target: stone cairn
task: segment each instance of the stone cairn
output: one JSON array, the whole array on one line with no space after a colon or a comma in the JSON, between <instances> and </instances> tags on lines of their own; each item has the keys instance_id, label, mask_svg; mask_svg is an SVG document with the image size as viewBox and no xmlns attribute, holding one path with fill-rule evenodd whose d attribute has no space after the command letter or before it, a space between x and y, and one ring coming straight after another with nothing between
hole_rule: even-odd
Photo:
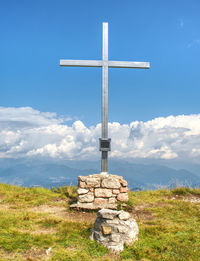
<instances>
[{"instance_id":1,"label":"stone cairn","mask_svg":"<svg viewBox=\"0 0 200 261\"><path fill-rule=\"evenodd\" d=\"M106 247L113 252L118 253L124 250L124 243L128 246L138 239L138 236L139 230L136 222L135 219L131 218L129 213L124 211L123 210L119 211L108 209L102 209L97 212L97 218L94 225L91 236L91 240L95 240Z\"/></svg>"},{"instance_id":2,"label":"stone cairn","mask_svg":"<svg viewBox=\"0 0 200 261\"><path fill-rule=\"evenodd\" d=\"M124 180L122 176L113 175L109 174L93 174L95 175L83 176L78 176L78 191L77 189L78 196L77 204L73 204L69 207L75 208L88 209L102 209L100 208L117 209L117 201L123 202L128 201L128 194L127 181Z\"/></svg>"}]
</instances>

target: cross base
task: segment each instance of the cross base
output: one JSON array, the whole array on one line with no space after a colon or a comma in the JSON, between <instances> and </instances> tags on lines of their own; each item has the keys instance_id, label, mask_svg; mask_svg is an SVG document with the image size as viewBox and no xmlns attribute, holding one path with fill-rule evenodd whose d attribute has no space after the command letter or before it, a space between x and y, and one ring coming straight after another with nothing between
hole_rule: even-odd
<instances>
[{"instance_id":1,"label":"cross base","mask_svg":"<svg viewBox=\"0 0 200 261\"><path fill-rule=\"evenodd\" d=\"M124 177L116 175L108 174L106 172L102 172L99 174L95 174L87 176L78 176L78 188L77 192L78 194L77 203L70 205L71 208L80 209L100 209L104 208L115 209L117 208L117 202L126 202L128 199L128 194L127 181L122 178Z\"/></svg>"}]
</instances>

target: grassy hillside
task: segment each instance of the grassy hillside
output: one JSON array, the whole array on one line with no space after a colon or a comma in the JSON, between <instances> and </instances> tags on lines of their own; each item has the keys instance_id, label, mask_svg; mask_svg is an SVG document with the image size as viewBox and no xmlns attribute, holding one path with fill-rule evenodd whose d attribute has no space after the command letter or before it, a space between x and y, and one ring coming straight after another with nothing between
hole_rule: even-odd
<instances>
[{"instance_id":1,"label":"grassy hillside","mask_svg":"<svg viewBox=\"0 0 200 261\"><path fill-rule=\"evenodd\" d=\"M179 188L172 190L165 190L134 192L129 193L129 201L126 208L137 221L140 229L139 238L138 242L124 250L119 257L107 251L107 249L95 242L91 242L89 238L90 232L96 217L96 212L85 212L71 211L69 208L69 203L76 195L75 187L66 187L52 191L42 188L25 188L2 184L0 184L0 260L27 260L31 261L36 260L66 261L71 260L78 261L87 260L110 260L114 261L121 260L139 260L143 261L152 260L182 261L187 260L195 261L200 260L200 189L189 189Z\"/></svg>"}]
</instances>

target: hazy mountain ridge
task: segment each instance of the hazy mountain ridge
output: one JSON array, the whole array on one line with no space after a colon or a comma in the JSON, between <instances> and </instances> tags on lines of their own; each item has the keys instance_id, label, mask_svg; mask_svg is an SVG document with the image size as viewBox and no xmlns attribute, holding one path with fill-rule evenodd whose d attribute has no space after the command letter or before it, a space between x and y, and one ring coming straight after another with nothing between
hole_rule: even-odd
<instances>
[{"instance_id":1,"label":"hazy mountain ridge","mask_svg":"<svg viewBox=\"0 0 200 261\"><path fill-rule=\"evenodd\" d=\"M99 173L100 163L98 162L76 161L58 161L50 162L47 160L14 160L8 159L6 160L0 159L0 182L3 183L13 184L25 186L42 186L47 187L67 185L72 184L77 186L77 176L82 175L87 175L97 173ZM130 189L153 189L165 187L172 187L178 185L184 185L194 187L200 187L200 177L199 177L190 171L183 169L179 170L160 165L150 164L137 164L121 161L111 160L109 163L109 173L121 175L128 181Z\"/></svg>"}]
</instances>

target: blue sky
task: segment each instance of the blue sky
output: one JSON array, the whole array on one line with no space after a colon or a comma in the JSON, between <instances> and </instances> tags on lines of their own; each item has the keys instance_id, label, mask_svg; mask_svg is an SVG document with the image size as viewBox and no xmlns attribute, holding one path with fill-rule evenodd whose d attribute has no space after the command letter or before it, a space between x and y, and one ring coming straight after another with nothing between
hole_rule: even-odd
<instances>
[{"instance_id":1,"label":"blue sky","mask_svg":"<svg viewBox=\"0 0 200 261\"><path fill-rule=\"evenodd\" d=\"M109 69L109 136L112 140L112 150L109 154L110 158L131 159L139 158L146 159L158 159L194 163L200 163L200 105L199 101L200 89L200 0L142 0L138 1L132 0L72 0L28 0L0 0L0 124L0 158L45 157L60 159L88 160L101 158L98 148L98 142L101 130L101 68L72 68L59 66L59 59L101 59L102 49L102 22L109 22L109 60L148 61L152 64L150 70L128 69Z\"/></svg>"},{"instance_id":2,"label":"blue sky","mask_svg":"<svg viewBox=\"0 0 200 261\"><path fill-rule=\"evenodd\" d=\"M107 21L109 25L109 59L114 60L141 61L151 61L151 70L125 69L109 69L109 122L117 121L121 123L129 123L136 120L146 121L160 116L198 114L200 110L199 96L200 92L200 14L200 2L196 0L178 0L174 1L150 0L143 1L127 0L123 1L115 0L78 0L68 1L34 0L25 1L5 0L0 0L0 33L1 37L0 46L0 107L24 107L28 106L43 112L55 112L59 115L81 120L88 126L99 123L101 119L101 68L59 68L59 59L101 59L102 45L102 22Z\"/></svg>"}]
</instances>

